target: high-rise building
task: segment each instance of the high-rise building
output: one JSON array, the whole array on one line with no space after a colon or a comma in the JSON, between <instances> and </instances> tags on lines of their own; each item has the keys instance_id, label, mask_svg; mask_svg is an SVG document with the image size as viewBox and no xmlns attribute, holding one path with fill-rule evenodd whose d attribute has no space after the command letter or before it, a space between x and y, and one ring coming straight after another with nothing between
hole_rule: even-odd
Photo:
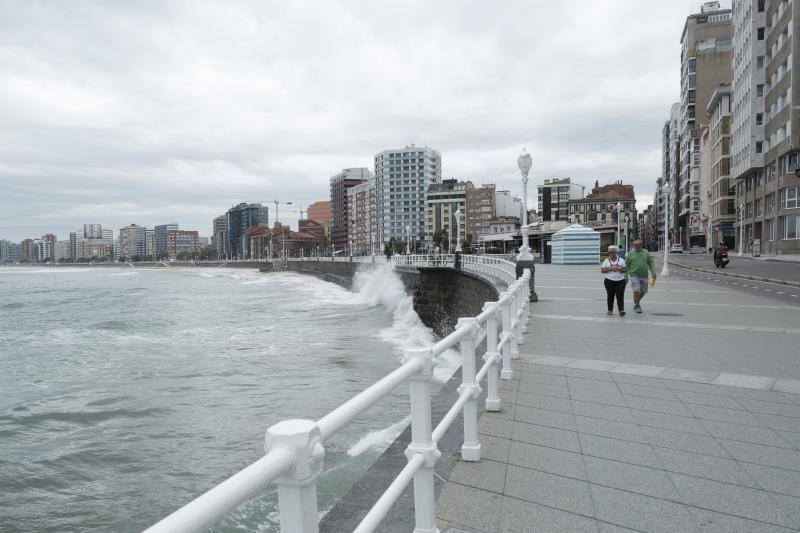
<instances>
[{"instance_id":1,"label":"high-rise building","mask_svg":"<svg viewBox=\"0 0 800 533\"><path fill-rule=\"evenodd\" d=\"M20 259L21 261L29 263L34 261L34 244L32 239L24 239L20 244Z\"/></svg>"},{"instance_id":2,"label":"high-rise building","mask_svg":"<svg viewBox=\"0 0 800 533\"><path fill-rule=\"evenodd\" d=\"M69 261L71 258L71 244L69 240L64 240L62 241L57 241L54 250L54 261L58 262Z\"/></svg>"},{"instance_id":3,"label":"high-rise building","mask_svg":"<svg viewBox=\"0 0 800 533\"><path fill-rule=\"evenodd\" d=\"M0 239L0 263L5 262L10 262L14 260L11 258L10 249L11 242L5 239Z\"/></svg>"},{"instance_id":4,"label":"high-rise building","mask_svg":"<svg viewBox=\"0 0 800 533\"><path fill-rule=\"evenodd\" d=\"M96 239L103 238L103 232L101 224L83 224L83 236L86 238Z\"/></svg>"},{"instance_id":5,"label":"high-rise building","mask_svg":"<svg viewBox=\"0 0 800 533\"><path fill-rule=\"evenodd\" d=\"M375 179L373 175L362 183L347 189L348 199L347 203L348 213L348 240L351 252L356 254L382 252L375 249L377 242L377 231L375 207Z\"/></svg>"},{"instance_id":6,"label":"high-rise building","mask_svg":"<svg viewBox=\"0 0 800 533\"><path fill-rule=\"evenodd\" d=\"M416 239L426 241L426 211L427 191L431 184L441 182L442 169L440 152L428 147L417 147L413 144L400 149L385 150L375 155L376 203L377 230L380 242L388 242L391 238L402 241L409 225Z\"/></svg>"},{"instance_id":7,"label":"high-rise building","mask_svg":"<svg viewBox=\"0 0 800 533\"><path fill-rule=\"evenodd\" d=\"M496 217L496 192L494 184L484 184L480 187L474 187L466 190L466 213L465 222L466 230L465 239L471 242L477 243L480 235L488 233L490 221Z\"/></svg>"},{"instance_id":8,"label":"high-rise building","mask_svg":"<svg viewBox=\"0 0 800 533\"><path fill-rule=\"evenodd\" d=\"M248 228L258 226L268 226L268 207L257 203L249 204L245 203L241 203L230 208L226 214L226 242L227 244L226 255L237 258L250 258L250 253L249 246L250 242Z\"/></svg>"},{"instance_id":9,"label":"high-rise building","mask_svg":"<svg viewBox=\"0 0 800 533\"><path fill-rule=\"evenodd\" d=\"M687 17L681 36L681 116L678 128L680 140L680 172L677 187L678 212L677 223L680 242L685 246L705 246L706 238L699 215L701 202L708 199L700 199L700 125L709 123L705 115L713 93L720 86L731 82L731 10L722 8L717 0L702 4L700 13Z\"/></svg>"},{"instance_id":10,"label":"high-rise building","mask_svg":"<svg viewBox=\"0 0 800 533\"><path fill-rule=\"evenodd\" d=\"M126 260L144 260L148 254L147 238L148 232L146 227L134 224L119 229L119 258Z\"/></svg>"},{"instance_id":11,"label":"high-rise building","mask_svg":"<svg viewBox=\"0 0 800 533\"><path fill-rule=\"evenodd\" d=\"M468 191L474 188L473 184L468 181L460 181L456 179L446 179L438 183L432 183L427 189L427 247L432 250L439 240L436 235L444 230L449 246L448 252L455 251L457 241L463 243L466 239L466 227L467 209L466 204ZM412 238L417 240L418 234L412 230ZM473 240L477 244L477 235ZM460 224L460 233L456 233L459 229Z\"/></svg>"},{"instance_id":12,"label":"high-rise building","mask_svg":"<svg viewBox=\"0 0 800 533\"><path fill-rule=\"evenodd\" d=\"M200 248L198 231L194 230L188 230L170 229L166 231L165 239L166 241L166 257L173 259L178 258L179 254L190 254L194 255L199 253Z\"/></svg>"},{"instance_id":13,"label":"high-rise building","mask_svg":"<svg viewBox=\"0 0 800 533\"><path fill-rule=\"evenodd\" d=\"M176 221L168 224L158 225L154 226L155 250L155 255L156 259L175 258L170 252L168 237L168 232L172 231L176 231L179 229L179 225Z\"/></svg>"},{"instance_id":14,"label":"high-rise building","mask_svg":"<svg viewBox=\"0 0 800 533\"><path fill-rule=\"evenodd\" d=\"M537 185L538 193L538 211L543 221L555 221L560 220L565 221L569 220L569 201L583 199L585 187L571 182L571 178L567 177L562 179L555 178L549 179L545 179L543 184Z\"/></svg>"},{"instance_id":15,"label":"high-rise building","mask_svg":"<svg viewBox=\"0 0 800 533\"><path fill-rule=\"evenodd\" d=\"M323 225L328 225L332 223L331 206L331 201L318 201L308 206L306 214L307 219L316 221Z\"/></svg>"},{"instance_id":16,"label":"high-rise building","mask_svg":"<svg viewBox=\"0 0 800 533\"><path fill-rule=\"evenodd\" d=\"M347 168L330 178L330 195L332 226L331 235L333 247L337 250L345 250L349 245L348 193L348 189L366 182L372 175L368 168Z\"/></svg>"},{"instance_id":17,"label":"high-rise building","mask_svg":"<svg viewBox=\"0 0 800 533\"><path fill-rule=\"evenodd\" d=\"M515 217L519 220L521 225L523 210L523 204L521 198L512 194L510 190L498 190L495 195L495 209L496 217Z\"/></svg>"},{"instance_id":18,"label":"high-rise building","mask_svg":"<svg viewBox=\"0 0 800 533\"><path fill-rule=\"evenodd\" d=\"M710 170L707 194L703 191L705 185L700 189L703 197L703 215L708 217L706 223L707 247L716 247L719 242L724 242L730 248L735 247L735 232L733 224L735 220L735 189L731 174L731 132L732 90L730 85L718 87L713 94L707 110L710 118L709 128L710 158L709 162Z\"/></svg>"},{"instance_id":19,"label":"high-rise building","mask_svg":"<svg viewBox=\"0 0 800 533\"><path fill-rule=\"evenodd\" d=\"M217 217L213 221L212 244L219 257L225 257L227 254L227 216L223 214Z\"/></svg>"}]
</instances>

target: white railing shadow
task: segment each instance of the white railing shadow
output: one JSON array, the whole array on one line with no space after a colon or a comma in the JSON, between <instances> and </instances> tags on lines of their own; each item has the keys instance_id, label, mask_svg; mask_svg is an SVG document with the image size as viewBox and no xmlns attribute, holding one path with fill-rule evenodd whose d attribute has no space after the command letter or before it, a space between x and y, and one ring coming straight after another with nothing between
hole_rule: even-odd
<instances>
[{"instance_id":1,"label":"white railing shadow","mask_svg":"<svg viewBox=\"0 0 800 533\"><path fill-rule=\"evenodd\" d=\"M481 458L481 445L478 433L478 400L481 390L480 383L486 378L488 391L484 409L499 412L498 379L513 379L511 361L529 316L529 269L520 279L511 281L497 302L487 302L479 316L459 319L455 330L432 347L405 350L401 366L317 421L295 419L282 421L270 427L266 432L265 456L149 528L146 533L172 533L197 531L212 524L274 482L278 489L281 533L317 533L319 528L316 481L322 472L326 442L355 418L407 381L410 385L411 421L411 442L406 450L407 464L354 530L358 533L374 532L410 482L414 480L415 532L437 532L434 481L434 467L440 455L437 444L458 416L463 415L464 438L461 450L462 460L478 462ZM462 383L458 389L458 398L434 429L431 419L431 377L437 356L460 343L462 362ZM470 262L477 269L486 269L508 277L509 271L501 259L483 258L492 260ZM487 344L482 366L476 370L476 347L485 337Z\"/></svg>"}]
</instances>

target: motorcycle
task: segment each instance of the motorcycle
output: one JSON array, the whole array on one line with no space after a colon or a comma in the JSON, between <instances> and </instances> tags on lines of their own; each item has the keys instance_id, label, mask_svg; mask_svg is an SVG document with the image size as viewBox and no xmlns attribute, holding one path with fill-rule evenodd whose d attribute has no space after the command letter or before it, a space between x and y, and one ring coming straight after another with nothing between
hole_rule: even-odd
<instances>
[{"instance_id":1,"label":"motorcycle","mask_svg":"<svg viewBox=\"0 0 800 533\"><path fill-rule=\"evenodd\" d=\"M726 251L722 251L715 254L714 258L715 268L724 268L729 263L728 252Z\"/></svg>"}]
</instances>

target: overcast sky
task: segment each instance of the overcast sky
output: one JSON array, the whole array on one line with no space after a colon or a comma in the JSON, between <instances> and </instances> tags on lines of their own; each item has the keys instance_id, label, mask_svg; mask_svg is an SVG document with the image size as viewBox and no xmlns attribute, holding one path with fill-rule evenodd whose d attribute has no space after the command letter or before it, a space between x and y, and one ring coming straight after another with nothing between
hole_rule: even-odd
<instances>
[{"instance_id":1,"label":"overcast sky","mask_svg":"<svg viewBox=\"0 0 800 533\"><path fill-rule=\"evenodd\" d=\"M328 178L345 167L373 167L374 153L412 143L440 150L444 175L522 192L515 158L525 146L534 156L528 202L535 202L535 185L546 178L567 176L584 185L621 179L634 185L641 206L650 201L660 169L660 133L672 102L679 98L679 39L686 15L699 10L699 0L576 0L511 2L383 1L66 1L0 0L0 238L19 240L52 232L63 239L84 223L100 223L115 230L132 222L149 226L174 221L209 236L212 218L239 202L291 201L297 206L329 198ZM294 225L299 215L282 207L279 218Z\"/></svg>"}]
</instances>

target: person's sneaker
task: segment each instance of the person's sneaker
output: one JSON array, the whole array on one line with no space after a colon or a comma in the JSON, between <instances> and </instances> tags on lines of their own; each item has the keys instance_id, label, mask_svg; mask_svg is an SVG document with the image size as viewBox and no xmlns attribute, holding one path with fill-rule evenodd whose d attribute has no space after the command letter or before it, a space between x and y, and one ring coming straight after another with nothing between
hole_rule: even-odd
<instances>
[{"instance_id":1,"label":"person's sneaker","mask_svg":"<svg viewBox=\"0 0 800 533\"><path fill-rule=\"evenodd\" d=\"M641 314L642 312L642 310L640 306L634 306L634 310L636 313Z\"/></svg>"}]
</instances>

